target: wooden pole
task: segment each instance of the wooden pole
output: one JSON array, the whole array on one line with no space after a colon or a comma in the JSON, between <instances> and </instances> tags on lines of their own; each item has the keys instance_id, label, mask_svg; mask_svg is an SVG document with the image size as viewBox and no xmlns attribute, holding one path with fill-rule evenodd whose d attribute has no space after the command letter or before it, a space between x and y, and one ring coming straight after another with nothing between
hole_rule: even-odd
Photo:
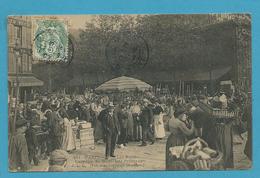
<instances>
[{"instance_id":1,"label":"wooden pole","mask_svg":"<svg viewBox=\"0 0 260 178\"><path fill-rule=\"evenodd\" d=\"M181 84L182 86L181 81L180 79L179 84L179 93L178 91L179 95L180 97L181 95Z\"/></svg>"},{"instance_id":2,"label":"wooden pole","mask_svg":"<svg viewBox=\"0 0 260 178\"><path fill-rule=\"evenodd\" d=\"M185 94L185 82L183 81L182 85L183 85L182 89L183 93L182 95L184 98Z\"/></svg>"},{"instance_id":3,"label":"wooden pole","mask_svg":"<svg viewBox=\"0 0 260 178\"><path fill-rule=\"evenodd\" d=\"M193 84L194 85L192 81L191 86L191 93L193 96L193 86L194 88Z\"/></svg>"},{"instance_id":4,"label":"wooden pole","mask_svg":"<svg viewBox=\"0 0 260 178\"><path fill-rule=\"evenodd\" d=\"M51 64L52 66L51 62L48 66L48 89L51 94L52 90L52 77L51 70L52 72L51 68Z\"/></svg>"},{"instance_id":5,"label":"wooden pole","mask_svg":"<svg viewBox=\"0 0 260 178\"><path fill-rule=\"evenodd\" d=\"M188 94L190 97L190 83L188 86Z\"/></svg>"},{"instance_id":6,"label":"wooden pole","mask_svg":"<svg viewBox=\"0 0 260 178\"><path fill-rule=\"evenodd\" d=\"M19 58L18 60L19 56L20 58L20 51L17 51L19 54L16 54L16 83L15 81L16 85L16 96L15 105L15 109L14 118L12 126L12 132L14 135L16 128L16 124L18 109L18 102L20 94L19 82L18 71L19 73L18 68L19 68L18 63Z\"/></svg>"},{"instance_id":7,"label":"wooden pole","mask_svg":"<svg viewBox=\"0 0 260 178\"><path fill-rule=\"evenodd\" d=\"M16 124L18 109L18 101L20 93L19 82L17 81L19 83L15 84L17 85L16 90L16 95L15 106L15 110L13 124L12 128L13 134L15 132L16 128Z\"/></svg>"},{"instance_id":8,"label":"wooden pole","mask_svg":"<svg viewBox=\"0 0 260 178\"><path fill-rule=\"evenodd\" d=\"M25 105L24 110L24 114L27 118L27 92L25 88L24 93L24 107Z\"/></svg>"}]
</instances>

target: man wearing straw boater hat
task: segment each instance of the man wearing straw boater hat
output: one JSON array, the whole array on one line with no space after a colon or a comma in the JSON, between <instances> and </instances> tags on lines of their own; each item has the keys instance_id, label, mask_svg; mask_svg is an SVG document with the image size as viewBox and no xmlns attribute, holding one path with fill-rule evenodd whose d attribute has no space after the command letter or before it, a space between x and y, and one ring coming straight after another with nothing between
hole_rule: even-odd
<instances>
[{"instance_id":1,"label":"man wearing straw boater hat","mask_svg":"<svg viewBox=\"0 0 260 178\"><path fill-rule=\"evenodd\" d=\"M115 108L112 102L110 102L108 107L108 111L105 115L103 121L103 125L105 137L106 146L105 155L106 159L108 159L110 157L115 157L114 153L116 145L118 135L120 134L119 125L117 118L117 117L114 116L114 108Z\"/></svg>"}]
</instances>

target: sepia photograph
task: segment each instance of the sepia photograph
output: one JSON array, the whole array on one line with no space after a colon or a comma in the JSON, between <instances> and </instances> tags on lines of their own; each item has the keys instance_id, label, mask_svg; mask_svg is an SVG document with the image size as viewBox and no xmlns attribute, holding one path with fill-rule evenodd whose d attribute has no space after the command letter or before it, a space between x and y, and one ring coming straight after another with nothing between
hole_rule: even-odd
<instances>
[{"instance_id":1,"label":"sepia photograph","mask_svg":"<svg viewBox=\"0 0 260 178\"><path fill-rule=\"evenodd\" d=\"M253 164L252 151L252 92L251 15L244 13L238 14L135 14L85 15L38 15L8 16L7 24L8 40L8 121L8 160L9 172L48 172L89 171L148 171L245 170L251 169Z\"/></svg>"}]
</instances>

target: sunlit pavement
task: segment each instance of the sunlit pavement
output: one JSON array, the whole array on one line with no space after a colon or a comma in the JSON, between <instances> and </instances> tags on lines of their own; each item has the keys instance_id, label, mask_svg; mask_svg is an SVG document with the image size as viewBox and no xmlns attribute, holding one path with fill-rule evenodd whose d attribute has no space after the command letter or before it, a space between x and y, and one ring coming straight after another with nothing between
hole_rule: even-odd
<instances>
[{"instance_id":1,"label":"sunlit pavement","mask_svg":"<svg viewBox=\"0 0 260 178\"><path fill-rule=\"evenodd\" d=\"M83 149L77 150L70 154L70 158L68 162L66 167L66 171L96 171L100 170L105 171L123 171L132 170L136 171L141 170L165 170L165 152L166 138L162 139L163 140L158 140L155 144L151 145L148 142L148 145L144 147L139 147L140 143L136 142L130 142L127 147L123 148L117 148L115 152L116 158L109 158L107 161L105 158L105 146L103 143L95 145L95 149ZM238 136L234 136L234 142L237 142L238 139L243 144L234 144L234 161L235 169L247 169L251 167L251 163L248 159L243 152L246 140L241 140ZM48 160L42 160L40 165L31 167L33 168L29 171L46 171L48 166ZM243 136L246 137L246 135Z\"/></svg>"}]
</instances>

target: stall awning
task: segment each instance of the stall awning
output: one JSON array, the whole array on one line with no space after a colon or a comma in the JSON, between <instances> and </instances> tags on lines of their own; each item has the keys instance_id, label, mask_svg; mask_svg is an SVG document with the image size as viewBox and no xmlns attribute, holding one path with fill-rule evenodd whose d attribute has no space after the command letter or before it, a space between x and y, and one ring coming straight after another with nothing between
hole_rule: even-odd
<instances>
[{"instance_id":1,"label":"stall awning","mask_svg":"<svg viewBox=\"0 0 260 178\"><path fill-rule=\"evenodd\" d=\"M132 91L136 89L143 90L141 91L147 90L151 88L152 88L152 86L140 80L134 78L123 76L121 76L108 81L104 83L98 87L97 86L96 91Z\"/></svg>"},{"instance_id":2,"label":"stall awning","mask_svg":"<svg viewBox=\"0 0 260 178\"><path fill-rule=\"evenodd\" d=\"M8 76L8 80L11 84L11 86L16 86L17 84L17 80L18 82L20 87L26 87L41 86L45 83L44 82L40 80L33 76L18 76L18 78L15 76Z\"/></svg>"},{"instance_id":3,"label":"stall awning","mask_svg":"<svg viewBox=\"0 0 260 178\"><path fill-rule=\"evenodd\" d=\"M185 71L177 73L176 72L175 79L175 80L190 81L203 81L216 80L220 78L226 74L231 70L231 69L230 65L229 67L226 67L218 69L214 69L211 71L211 75L209 71Z\"/></svg>"}]
</instances>

